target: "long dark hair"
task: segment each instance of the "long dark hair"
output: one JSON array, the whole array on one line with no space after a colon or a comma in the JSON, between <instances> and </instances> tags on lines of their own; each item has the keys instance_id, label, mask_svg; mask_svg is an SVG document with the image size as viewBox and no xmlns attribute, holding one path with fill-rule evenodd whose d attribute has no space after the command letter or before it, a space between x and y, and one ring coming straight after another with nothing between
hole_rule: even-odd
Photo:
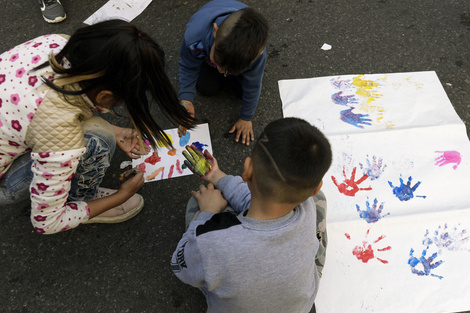
<instances>
[{"instance_id":1,"label":"long dark hair","mask_svg":"<svg viewBox=\"0 0 470 313\"><path fill-rule=\"evenodd\" d=\"M130 23L120 20L109 20L79 29L72 35L66 45L55 57L51 55L49 62L53 70L59 75L58 80L54 78L55 83L43 77L44 82L53 89L66 95L78 95L94 90L108 90L112 91L116 99L124 102L131 119L138 133L144 138L149 140L153 148L157 150L157 144L154 138L166 145L172 147L170 140L164 133L160 126L155 122L150 113L150 106L152 102L156 103L166 117L175 123L189 129L194 127L195 121L181 105L176 92L164 70L164 51L151 37ZM83 90L76 92L64 89L60 84L61 79L65 81L79 83ZM64 68L60 64L64 57L70 62L71 68ZM45 63L35 69L49 65Z\"/></svg>"}]
</instances>

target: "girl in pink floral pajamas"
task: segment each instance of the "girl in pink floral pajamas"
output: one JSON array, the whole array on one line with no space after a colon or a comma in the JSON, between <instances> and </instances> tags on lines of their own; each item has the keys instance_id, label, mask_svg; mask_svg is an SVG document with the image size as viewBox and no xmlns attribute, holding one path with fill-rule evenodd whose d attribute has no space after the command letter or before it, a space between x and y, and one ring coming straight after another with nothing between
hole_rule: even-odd
<instances>
[{"instance_id":1,"label":"girl in pink floral pajamas","mask_svg":"<svg viewBox=\"0 0 470 313\"><path fill-rule=\"evenodd\" d=\"M36 232L50 234L73 228L83 223L112 223L121 222L134 216L142 209L144 201L136 192L144 183L143 173L139 172L127 181L117 190L106 189L99 186L110 163L116 145L132 158L148 153L149 148L141 139L148 139L155 150L159 140L171 146L168 139L150 114L151 104L156 104L168 118L176 124L191 128L195 121L179 103L177 95L164 71L164 51L146 34L131 24L118 20L112 20L79 29L70 37L59 35L42 36L15 47L0 55L0 205L8 205L29 197L31 201L31 220ZM124 104L136 129L116 127L93 113L106 112L113 107Z\"/></svg>"}]
</instances>

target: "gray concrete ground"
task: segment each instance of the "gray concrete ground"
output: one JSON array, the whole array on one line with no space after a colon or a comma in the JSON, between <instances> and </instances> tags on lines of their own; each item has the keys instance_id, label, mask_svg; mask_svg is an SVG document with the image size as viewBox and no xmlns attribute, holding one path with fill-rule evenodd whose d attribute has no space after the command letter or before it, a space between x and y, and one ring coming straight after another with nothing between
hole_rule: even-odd
<instances>
[{"instance_id":1,"label":"gray concrete ground","mask_svg":"<svg viewBox=\"0 0 470 313\"><path fill-rule=\"evenodd\" d=\"M1 208L0 223L1 250L0 261L0 312L205 312L205 302L198 290L183 284L174 277L169 266L171 254L184 230L184 208L191 191L197 188L200 182L195 176L145 184L140 192L147 201L144 210L129 222L113 225L85 225L60 234L45 236L34 233L29 220L29 202L25 201L14 206ZM282 117L277 81L282 79L305 78L346 74L403 72L435 70L459 116L466 122L468 131L470 119L470 73L470 2L466 0L281 0L246 0L247 4L264 13L270 22L271 28L268 50L268 60L261 99L253 122L256 136L269 121ZM0 9L0 51L47 33L72 33L90 15L107 1L62 0L69 18L58 25L50 25L43 21L36 0L3 0ZM177 87L178 53L186 22L206 1L200 0L155 1L134 21L155 38L165 48L167 59L167 72ZM236 119L240 103L233 98L222 95L211 99L196 98L197 116L204 121L209 122L214 152L222 169L229 173L241 174L244 159L250 152L250 148L235 143L228 130ZM118 166L125 158L124 153L118 153L102 185L112 187L117 185ZM333 46L332 50L323 52L320 48L324 42ZM129 121L124 118L113 119L117 124L128 125ZM166 122L165 127L175 127Z\"/></svg>"}]
</instances>

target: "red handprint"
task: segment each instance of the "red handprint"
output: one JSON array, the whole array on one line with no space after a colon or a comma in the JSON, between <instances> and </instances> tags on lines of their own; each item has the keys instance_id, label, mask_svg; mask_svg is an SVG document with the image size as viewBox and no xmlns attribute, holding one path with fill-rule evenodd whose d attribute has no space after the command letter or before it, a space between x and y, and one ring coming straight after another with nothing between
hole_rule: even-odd
<instances>
[{"instance_id":1,"label":"red handprint","mask_svg":"<svg viewBox=\"0 0 470 313\"><path fill-rule=\"evenodd\" d=\"M345 172L345 168L343 165L343 170L344 182L340 184L339 184L334 176L331 176L332 179L334 183L337 187L340 193L342 193L347 196L355 196L356 193L360 190L372 190L372 188L371 187L363 188L359 188L358 185L360 184L368 178L368 175L364 174L359 180L355 181L356 167L352 170L351 177L348 179Z\"/></svg>"},{"instance_id":2,"label":"red handprint","mask_svg":"<svg viewBox=\"0 0 470 313\"><path fill-rule=\"evenodd\" d=\"M371 245L377 243L385 238L385 234L379 237L371 244L366 241L367 237L369 233L370 229L368 229L366 234L365 239L362 243L362 246L358 245L353 249L352 254L356 256L356 258L364 263L366 263L370 260L374 258L374 250ZM375 250L379 251L386 251L391 250L391 246L386 247ZM383 262L381 263L387 264L388 262L389 261L376 257L378 261ZM350 239L350 235L346 233L345 232L345 236L349 239Z\"/></svg>"}]
</instances>

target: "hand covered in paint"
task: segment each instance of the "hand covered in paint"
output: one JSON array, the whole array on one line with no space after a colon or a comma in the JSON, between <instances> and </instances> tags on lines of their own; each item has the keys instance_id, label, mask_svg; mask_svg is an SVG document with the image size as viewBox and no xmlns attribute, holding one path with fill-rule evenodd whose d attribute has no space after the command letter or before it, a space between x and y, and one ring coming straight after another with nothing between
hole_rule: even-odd
<instances>
[{"instance_id":1,"label":"hand covered in paint","mask_svg":"<svg viewBox=\"0 0 470 313\"><path fill-rule=\"evenodd\" d=\"M195 111L193 103L187 100L181 100L180 102L188 112L194 119L195 116ZM178 127L178 134L180 138L185 135L186 135L187 129L184 127L180 125Z\"/></svg>"},{"instance_id":2,"label":"hand covered in paint","mask_svg":"<svg viewBox=\"0 0 470 313\"><path fill-rule=\"evenodd\" d=\"M210 165L210 169L205 175L201 175L195 172L190 165L190 160L184 162L187 167L197 176L206 181L216 186L218 181L223 177L227 175L219 169L217 159L212 156L208 150L204 150L204 153L203 153L193 145L189 146L185 146L187 150L191 149L197 156L199 158L205 158ZM189 154L185 151L183 151L183 155L188 159ZM192 160L193 159L191 155Z\"/></svg>"},{"instance_id":3,"label":"hand covered in paint","mask_svg":"<svg viewBox=\"0 0 470 313\"><path fill-rule=\"evenodd\" d=\"M206 149L203 154L196 146L192 145L185 147L187 151L183 151L183 154L186 159L183 163L197 176L202 177L208 174L212 168L212 164L211 160L214 160L210 153Z\"/></svg>"},{"instance_id":4,"label":"hand covered in paint","mask_svg":"<svg viewBox=\"0 0 470 313\"><path fill-rule=\"evenodd\" d=\"M213 184L209 183L206 189L205 185L200 185L199 192L192 191L192 195L195 197L198 202L199 207L201 212L211 212L215 214L220 213L228 206L228 202L223 197L220 190L214 188Z\"/></svg>"},{"instance_id":5,"label":"hand covered in paint","mask_svg":"<svg viewBox=\"0 0 470 313\"><path fill-rule=\"evenodd\" d=\"M137 133L134 129L128 128L123 128L112 125L115 132L117 146L126 153L126 155L132 159L138 159L141 155L145 155L149 153L151 149L149 145L144 142L143 145L144 149L143 150L138 137Z\"/></svg>"},{"instance_id":6,"label":"hand covered in paint","mask_svg":"<svg viewBox=\"0 0 470 313\"><path fill-rule=\"evenodd\" d=\"M236 130L236 135L235 140L237 143L241 137L241 140L242 144L247 144L245 145L249 146L250 142L254 140L254 134L251 121L247 121L240 119L233 125L234 126L230 129L229 133L234 133Z\"/></svg>"}]
</instances>

